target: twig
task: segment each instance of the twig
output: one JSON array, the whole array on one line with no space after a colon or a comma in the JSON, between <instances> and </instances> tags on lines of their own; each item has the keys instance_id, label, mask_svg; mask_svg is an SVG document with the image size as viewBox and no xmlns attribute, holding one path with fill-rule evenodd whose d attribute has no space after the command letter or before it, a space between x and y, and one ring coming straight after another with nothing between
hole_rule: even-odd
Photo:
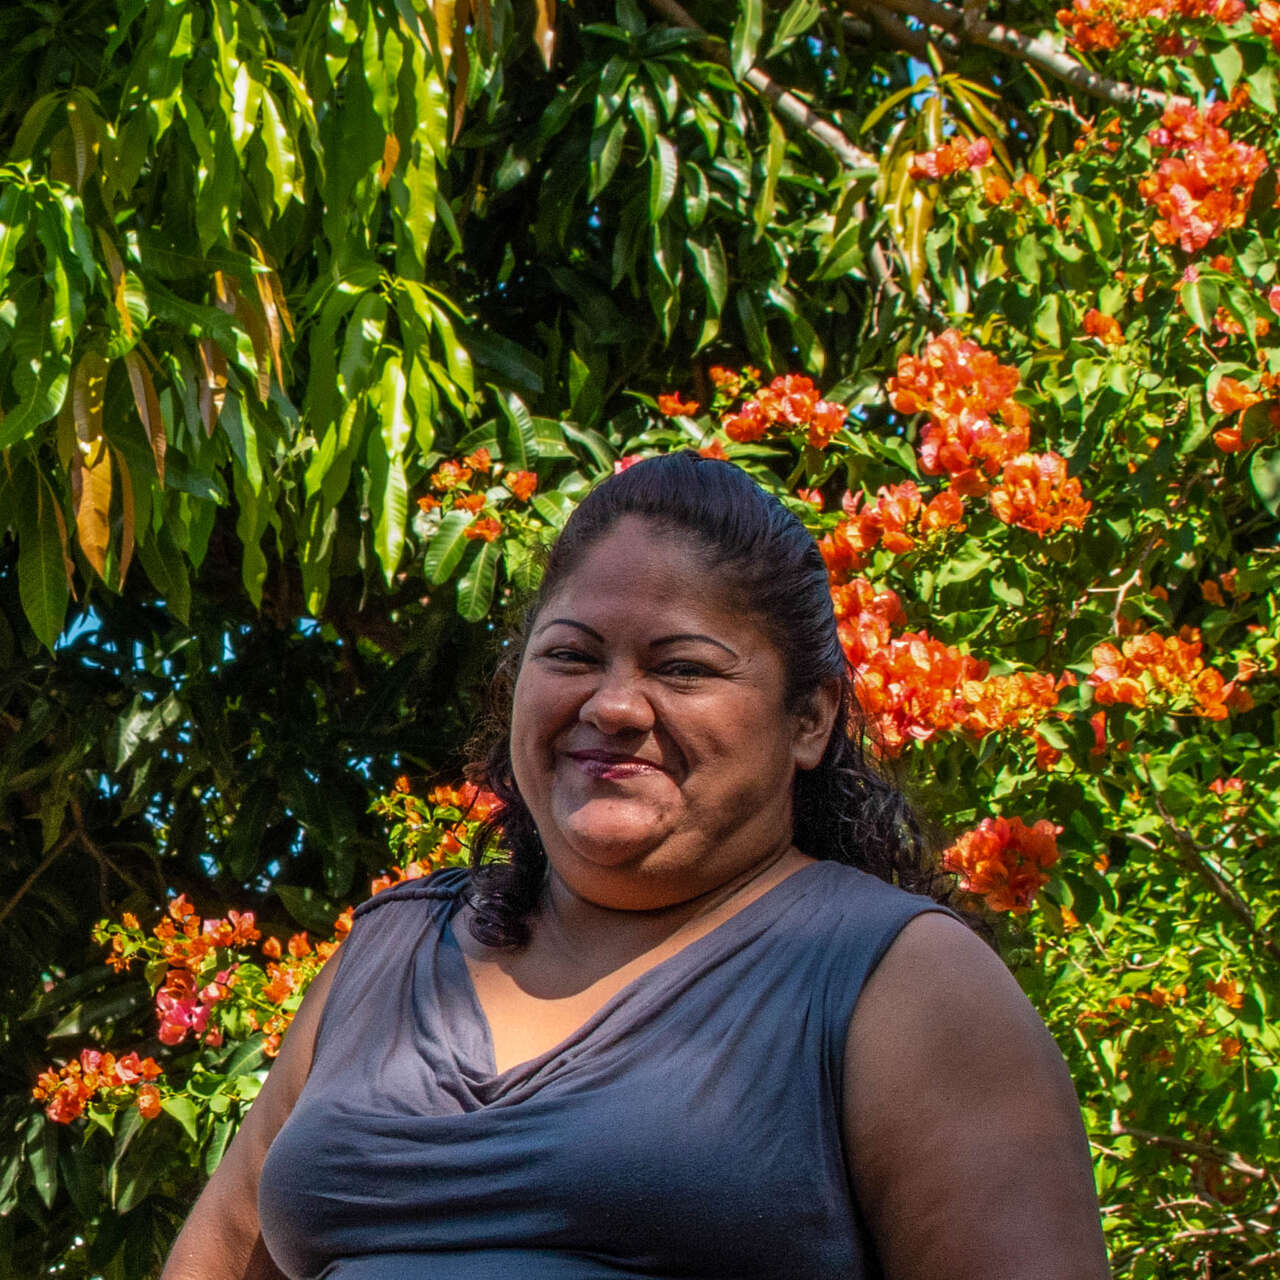
<instances>
[{"instance_id":1,"label":"twig","mask_svg":"<svg viewBox=\"0 0 1280 1280\"><path fill-rule=\"evenodd\" d=\"M862 9L890 8L953 35L960 34L977 44L1010 53L1064 81L1087 95L1119 105L1150 105L1161 109L1186 101L1181 97L1111 79L1097 73L1040 37L1030 37L1012 28L979 18L975 12L966 13L938 0L861 0Z\"/></svg>"},{"instance_id":2,"label":"twig","mask_svg":"<svg viewBox=\"0 0 1280 1280\"><path fill-rule=\"evenodd\" d=\"M1255 1179L1270 1179L1271 1175L1267 1169L1250 1165L1239 1156L1222 1150L1211 1145L1160 1134L1127 1126L1113 1118L1109 1129L1113 1135L1130 1137L1146 1143L1182 1153L1207 1157L1234 1171Z\"/></svg>"},{"instance_id":3,"label":"twig","mask_svg":"<svg viewBox=\"0 0 1280 1280\"><path fill-rule=\"evenodd\" d=\"M73 830L65 835L55 843L39 864L26 878L0 911L0 924L16 908L41 875L50 867L57 858L77 837L77 831Z\"/></svg>"},{"instance_id":4,"label":"twig","mask_svg":"<svg viewBox=\"0 0 1280 1280\"><path fill-rule=\"evenodd\" d=\"M1272 959L1280 962L1280 945L1258 926L1249 905L1235 888L1205 857L1191 834L1177 824L1163 804L1148 772L1147 777L1152 803L1182 856L1185 865L1209 885L1228 909L1245 927Z\"/></svg>"}]
</instances>

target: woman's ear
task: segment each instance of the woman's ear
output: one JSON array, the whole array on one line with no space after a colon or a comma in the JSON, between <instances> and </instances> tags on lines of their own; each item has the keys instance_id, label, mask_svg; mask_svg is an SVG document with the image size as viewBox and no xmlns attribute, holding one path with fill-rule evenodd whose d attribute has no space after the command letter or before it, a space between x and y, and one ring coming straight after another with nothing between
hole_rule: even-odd
<instances>
[{"instance_id":1,"label":"woman's ear","mask_svg":"<svg viewBox=\"0 0 1280 1280\"><path fill-rule=\"evenodd\" d=\"M842 686L840 679L832 678L821 685L811 696L807 705L796 716L796 732L793 749L796 769L807 771L817 767L825 753L840 705Z\"/></svg>"}]
</instances>

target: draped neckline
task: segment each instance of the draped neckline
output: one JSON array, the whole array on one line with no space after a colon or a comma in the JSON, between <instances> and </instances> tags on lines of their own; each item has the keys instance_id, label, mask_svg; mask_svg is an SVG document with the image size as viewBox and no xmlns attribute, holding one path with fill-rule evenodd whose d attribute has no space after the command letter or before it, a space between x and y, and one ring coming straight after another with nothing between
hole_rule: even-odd
<instances>
[{"instance_id":1,"label":"draped neckline","mask_svg":"<svg viewBox=\"0 0 1280 1280\"><path fill-rule=\"evenodd\" d=\"M499 1072L496 1066L492 1030L452 925L464 901L460 893L450 906L437 934L437 950L443 978L458 998L448 1001L450 1050L460 1074L481 1103L493 1102L510 1090L526 1082L595 1034L619 1009L649 987L689 970L717 951L733 950L758 916L772 908L777 914L784 910L799 888L796 881L805 881L822 862L818 861L801 866L718 924L628 981L572 1032L544 1052ZM460 1049L463 1041L476 1045L476 1052L465 1061ZM456 1025L460 1018L466 1026Z\"/></svg>"}]
</instances>

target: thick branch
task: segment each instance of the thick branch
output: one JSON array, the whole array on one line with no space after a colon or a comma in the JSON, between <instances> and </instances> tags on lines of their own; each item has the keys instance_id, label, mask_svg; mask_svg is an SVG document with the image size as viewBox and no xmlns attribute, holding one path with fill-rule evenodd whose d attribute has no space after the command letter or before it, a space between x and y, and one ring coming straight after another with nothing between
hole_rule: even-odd
<instances>
[{"instance_id":1,"label":"thick branch","mask_svg":"<svg viewBox=\"0 0 1280 1280\"><path fill-rule=\"evenodd\" d=\"M967 13L939 0L861 0L861 7L873 11L882 8L911 16L946 33L963 37L975 43L1011 54L1064 81L1084 94L1118 105L1150 105L1162 109L1183 99L1154 90L1114 80L1096 73L1073 57L1042 38L1028 36L1003 24L988 22L972 11Z\"/></svg>"}]
</instances>

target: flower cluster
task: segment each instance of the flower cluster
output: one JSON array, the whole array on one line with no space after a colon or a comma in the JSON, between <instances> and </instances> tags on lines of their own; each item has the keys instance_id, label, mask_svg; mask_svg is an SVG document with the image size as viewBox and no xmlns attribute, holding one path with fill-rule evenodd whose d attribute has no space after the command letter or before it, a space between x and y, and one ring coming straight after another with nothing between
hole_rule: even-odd
<instances>
[{"instance_id":1,"label":"flower cluster","mask_svg":"<svg viewBox=\"0 0 1280 1280\"><path fill-rule=\"evenodd\" d=\"M1066 461L1061 455L1051 451L1040 454L1023 454L1004 463L999 483L989 492L988 499L992 512L1001 522L1026 529L1043 537L1068 525L1080 530L1092 503L1083 498L1079 479L1066 475Z\"/></svg>"},{"instance_id":2,"label":"flower cluster","mask_svg":"<svg viewBox=\"0 0 1280 1280\"><path fill-rule=\"evenodd\" d=\"M983 136L971 140L958 136L930 151L912 155L909 162L909 176L914 179L938 179L947 177L959 171L977 169L987 164L993 155L990 140Z\"/></svg>"},{"instance_id":3,"label":"flower cluster","mask_svg":"<svg viewBox=\"0 0 1280 1280\"><path fill-rule=\"evenodd\" d=\"M1176 153L1161 160L1155 172L1139 181L1139 195L1161 215L1153 225L1153 233L1160 244L1178 243L1186 252L1198 250L1223 231L1242 226L1256 182L1267 167L1266 156L1260 149L1231 139L1221 122L1248 97L1237 90L1229 100L1213 103L1203 112L1188 103L1179 102L1165 109L1160 126L1148 136L1159 149Z\"/></svg>"},{"instance_id":4,"label":"flower cluster","mask_svg":"<svg viewBox=\"0 0 1280 1280\"><path fill-rule=\"evenodd\" d=\"M1158 24L1179 21L1211 19L1228 25L1236 21L1246 10L1242 0L1106 0L1073 0L1072 8L1059 10L1055 16L1068 33L1068 44L1082 52L1113 50L1123 43L1144 23ZM1156 42L1158 51L1171 54L1182 52L1186 44L1175 30L1158 34Z\"/></svg>"},{"instance_id":5,"label":"flower cluster","mask_svg":"<svg viewBox=\"0 0 1280 1280\"><path fill-rule=\"evenodd\" d=\"M1179 636L1162 636L1150 631L1126 638L1120 647L1106 642L1092 650L1093 669L1088 678L1095 702L1105 706L1123 704L1143 708L1155 701L1174 710L1190 702L1193 714L1212 720L1224 720L1231 710L1246 711L1254 704L1240 677L1228 682L1217 669L1204 663L1199 631L1184 627Z\"/></svg>"},{"instance_id":6,"label":"flower cluster","mask_svg":"<svg viewBox=\"0 0 1280 1280\"><path fill-rule=\"evenodd\" d=\"M924 413L929 417L918 448L922 469L928 475L948 474L957 493L980 494L1005 463L1028 450L1029 438L1027 409L1011 399L1020 382L1017 369L1000 364L994 355L951 328L928 342L921 356L901 355L896 374L888 383L892 406L902 414Z\"/></svg>"},{"instance_id":7,"label":"flower cluster","mask_svg":"<svg viewBox=\"0 0 1280 1280\"><path fill-rule=\"evenodd\" d=\"M470 835L475 825L489 818L501 803L492 793L467 781L457 787L438 786L430 791L425 800L413 795L408 778L398 778L391 794L376 801L373 810L392 823L390 841L397 863L389 872L371 881L370 893L376 894L399 883L421 878L458 861L468 848Z\"/></svg>"},{"instance_id":8,"label":"flower cluster","mask_svg":"<svg viewBox=\"0 0 1280 1280\"><path fill-rule=\"evenodd\" d=\"M940 732L963 730L979 737L991 732L1014 730L1034 734L1037 725L1057 707L1059 683L1046 673L1020 672L990 677L987 664L922 632L894 633L905 617L900 600L894 591L877 588L862 577L832 584L831 590L839 637L854 673L860 706L874 728L878 749L894 757L911 741L926 741Z\"/></svg>"},{"instance_id":9,"label":"flower cluster","mask_svg":"<svg viewBox=\"0 0 1280 1280\"><path fill-rule=\"evenodd\" d=\"M736 411L725 412L720 423L729 438L740 443L756 442L775 429L788 433L805 431L807 443L815 449L824 449L844 425L848 412L843 405L822 399L811 379L802 375L784 373L748 395Z\"/></svg>"},{"instance_id":10,"label":"flower cluster","mask_svg":"<svg viewBox=\"0 0 1280 1280\"><path fill-rule=\"evenodd\" d=\"M463 510L477 517L463 531L466 539L493 542L501 536L504 526L494 511L497 503L511 499L521 503L529 502L538 488L537 474L528 470L504 471L500 463L495 463L488 449L481 447L460 459L447 459L431 474L429 483L433 492L419 497L416 503L422 512L436 519L432 513ZM472 486L491 480L492 486L482 490Z\"/></svg>"},{"instance_id":11,"label":"flower cluster","mask_svg":"<svg viewBox=\"0 0 1280 1280\"><path fill-rule=\"evenodd\" d=\"M41 1072L32 1091L33 1100L45 1103L46 1116L56 1123L67 1124L82 1115L86 1103L102 1094L117 1105L126 1105L132 1099L144 1116L150 1118L159 1112L161 1104L159 1089L152 1082L164 1074L152 1057L140 1058L135 1050L119 1056L85 1048L79 1056L55 1071L51 1068Z\"/></svg>"},{"instance_id":12,"label":"flower cluster","mask_svg":"<svg viewBox=\"0 0 1280 1280\"><path fill-rule=\"evenodd\" d=\"M961 887L968 892L982 897L993 911L1025 913L1049 877L1046 873L1059 859L1056 836L1063 829L1043 818L1029 827L1019 818L985 818L972 830L961 835L943 854L943 867L959 876Z\"/></svg>"},{"instance_id":13,"label":"flower cluster","mask_svg":"<svg viewBox=\"0 0 1280 1280\"><path fill-rule=\"evenodd\" d=\"M926 502L918 486L912 480L879 488L874 503L863 506L865 495L860 491L855 494L846 493L842 505L847 518L822 538L819 545L832 577L838 579L864 567L871 552L878 546L896 555L913 549L920 537L950 528L963 529L963 503L959 496L950 490L944 490Z\"/></svg>"}]
</instances>

